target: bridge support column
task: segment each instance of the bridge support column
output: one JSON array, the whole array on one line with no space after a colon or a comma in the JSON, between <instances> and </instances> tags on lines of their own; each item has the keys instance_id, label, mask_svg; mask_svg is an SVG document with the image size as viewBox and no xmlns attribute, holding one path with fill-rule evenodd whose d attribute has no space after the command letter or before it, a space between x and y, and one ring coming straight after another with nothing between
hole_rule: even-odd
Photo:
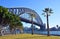
<instances>
[{"instance_id":1,"label":"bridge support column","mask_svg":"<svg viewBox=\"0 0 60 39\"><path fill-rule=\"evenodd\" d=\"M40 25L40 30L42 31L46 30L46 26L42 25L41 27Z\"/></svg>"}]
</instances>

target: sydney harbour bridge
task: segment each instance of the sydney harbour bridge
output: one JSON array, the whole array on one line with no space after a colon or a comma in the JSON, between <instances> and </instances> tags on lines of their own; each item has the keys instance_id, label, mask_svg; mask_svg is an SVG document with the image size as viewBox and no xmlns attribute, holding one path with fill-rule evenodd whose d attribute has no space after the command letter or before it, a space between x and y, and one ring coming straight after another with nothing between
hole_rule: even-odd
<instances>
[{"instance_id":1,"label":"sydney harbour bridge","mask_svg":"<svg viewBox=\"0 0 60 39\"><path fill-rule=\"evenodd\" d=\"M19 8L8 8L8 11L19 16L21 21L32 24L32 21L29 14L34 14L35 15L35 18L34 18L33 23L35 25L39 26L41 30L45 30L45 27L46 27L43 22L41 18L37 13L38 13L31 9L30 8L20 7ZM28 13L30 13L28 14Z\"/></svg>"}]
</instances>

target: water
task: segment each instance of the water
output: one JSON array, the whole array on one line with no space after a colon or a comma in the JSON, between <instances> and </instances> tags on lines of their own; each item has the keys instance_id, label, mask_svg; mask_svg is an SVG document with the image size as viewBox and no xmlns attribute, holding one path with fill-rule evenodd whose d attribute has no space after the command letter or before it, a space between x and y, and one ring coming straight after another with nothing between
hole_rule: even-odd
<instances>
[{"instance_id":1,"label":"water","mask_svg":"<svg viewBox=\"0 0 60 39\"><path fill-rule=\"evenodd\" d=\"M47 31L40 31L34 30L34 34L47 34ZM50 31L50 35L60 35L60 31ZM31 30L24 30L24 33L31 33ZM19 34L20 32L20 30L16 30L16 33ZM10 33L9 32L9 30L8 28L6 32ZM4 30L5 32L5 29Z\"/></svg>"},{"instance_id":2,"label":"water","mask_svg":"<svg viewBox=\"0 0 60 39\"><path fill-rule=\"evenodd\" d=\"M50 31L50 35L60 35L60 31ZM47 31L34 31L34 34L47 34ZM31 31L24 31L24 33L31 33Z\"/></svg>"}]
</instances>

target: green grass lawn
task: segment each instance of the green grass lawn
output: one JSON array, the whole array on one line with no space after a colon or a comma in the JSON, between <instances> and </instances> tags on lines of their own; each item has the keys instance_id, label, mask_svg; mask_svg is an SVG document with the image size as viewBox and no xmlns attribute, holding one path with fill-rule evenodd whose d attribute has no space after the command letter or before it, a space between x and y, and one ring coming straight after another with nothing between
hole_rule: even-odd
<instances>
[{"instance_id":1,"label":"green grass lawn","mask_svg":"<svg viewBox=\"0 0 60 39\"><path fill-rule=\"evenodd\" d=\"M43 35L39 35L33 34L35 35L27 34L18 34L16 35L12 35L0 36L0 39L60 39L60 37L58 36L49 36Z\"/></svg>"}]
</instances>

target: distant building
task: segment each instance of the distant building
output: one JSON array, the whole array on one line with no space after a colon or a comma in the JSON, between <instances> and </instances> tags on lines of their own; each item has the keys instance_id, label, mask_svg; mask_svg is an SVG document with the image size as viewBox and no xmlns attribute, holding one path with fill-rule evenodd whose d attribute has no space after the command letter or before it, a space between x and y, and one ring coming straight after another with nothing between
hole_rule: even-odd
<instances>
[{"instance_id":1,"label":"distant building","mask_svg":"<svg viewBox=\"0 0 60 39\"><path fill-rule=\"evenodd\" d=\"M46 29L46 24L44 23L42 27L42 31L45 31ZM40 27L40 29L41 29L41 28Z\"/></svg>"}]
</instances>

